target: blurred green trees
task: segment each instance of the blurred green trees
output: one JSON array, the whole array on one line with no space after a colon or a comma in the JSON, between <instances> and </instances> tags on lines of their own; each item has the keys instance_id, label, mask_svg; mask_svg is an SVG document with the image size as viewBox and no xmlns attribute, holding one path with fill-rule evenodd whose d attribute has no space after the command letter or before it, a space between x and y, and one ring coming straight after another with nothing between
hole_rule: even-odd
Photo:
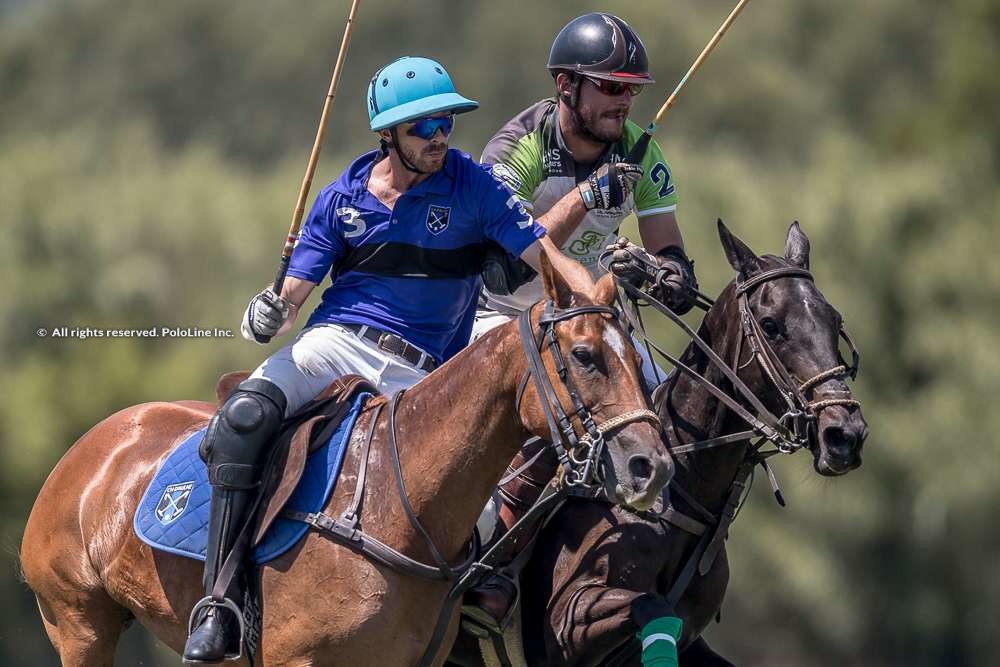
<instances>
[{"instance_id":1,"label":"blurred green trees","mask_svg":"<svg viewBox=\"0 0 1000 667\"><path fill-rule=\"evenodd\" d=\"M812 241L814 270L820 288L843 313L864 354L856 390L872 428L863 468L834 482L814 476L804 455L777 464L791 507L779 511L758 488L730 538L733 578L721 624L709 632L711 642L742 665L987 665L1000 646L992 627L1000 598L1000 579L992 569L1000 549L993 513L1000 505L1000 413L992 404L1000 389L1000 263L996 263L1000 100L1000 1L962 0L946 3L775 0L751 4L683 95L658 132L679 184L681 225L705 290L718 291L730 277L713 229L718 216L759 252L779 252L788 223L798 218ZM0 517L7 576L0 577L0 660L6 664L54 663L29 593L13 576L20 533L37 489L64 450L94 423L125 405L150 400L211 397L214 379L225 370L255 365L267 352L236 338L120 340L38 337L37 329L187 327L235 329L247 299L271 279L313 137L349 2L232 3L228 6L184 0L156 5L120 0L0 2L0 202L3 219L0 351L0 475L5 501ZM500 123L551 89L544 64L551 38L568 19L595 8L615 12L638 27L659 83L637 100L632 118L645 124L731 7L722 1L494 3L386 0L362 5L313 192L335 177L353 156L373 145L363 108L365 87L373 69L407 52L437 58L449 68L461 92L482 102L481 111L461 117L453 144L475 155ZM120 653L121 664L174 664L136 635ZM663 327L659 333L680 347L682 338Z\"/></svg>"}]
</instances>

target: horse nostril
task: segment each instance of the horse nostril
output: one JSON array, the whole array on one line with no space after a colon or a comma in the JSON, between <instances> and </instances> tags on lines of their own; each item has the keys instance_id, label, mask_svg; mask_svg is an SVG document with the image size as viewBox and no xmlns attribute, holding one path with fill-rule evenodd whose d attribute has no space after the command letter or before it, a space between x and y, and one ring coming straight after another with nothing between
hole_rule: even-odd
<instances>
[{"instance_id":1,"label":"horse nostril","mask_svg":"<svg viewBox=\"0 0 1000 667\"><path fill-rule=\"evenodd\" d=\"M824 429L823 434L824 439L828 447L835 450L842 450L837 453L849 453L854 447L858 441L858 435L852 431L846 430L838 426L830 426Z\"/></svg>"},{"instance_id":2,"label":"horse nostril","mask_svg":"<svg viewBox=\"0 0 1000 667\"><path fill-rule=\"evenodd\" d=\"M654 467L650 459L643 455L635 455L630 458L628 464L630 473L636 481L641 480L648 480L654 475Z\"/></svg>"}]
</instances>

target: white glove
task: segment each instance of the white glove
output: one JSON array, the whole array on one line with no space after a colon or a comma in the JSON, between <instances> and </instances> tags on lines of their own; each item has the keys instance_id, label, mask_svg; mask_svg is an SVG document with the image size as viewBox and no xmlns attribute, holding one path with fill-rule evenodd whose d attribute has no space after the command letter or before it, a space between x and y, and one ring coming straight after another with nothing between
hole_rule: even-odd
<instances>
[{"instance_id":1,"label":"white glove","mask_svg":"<svg viewBox=\"0 0 1000 667\"><path fill-rule=\"evenodd\" d=\"M289 304L286 299L275 294L269 287L253 297L249 303L243 318L241 326L241 333L246 340L265 344L256 338L261 337L269 339L274 336L288 318L290 310Z\"/></svg>"}]
</instances>

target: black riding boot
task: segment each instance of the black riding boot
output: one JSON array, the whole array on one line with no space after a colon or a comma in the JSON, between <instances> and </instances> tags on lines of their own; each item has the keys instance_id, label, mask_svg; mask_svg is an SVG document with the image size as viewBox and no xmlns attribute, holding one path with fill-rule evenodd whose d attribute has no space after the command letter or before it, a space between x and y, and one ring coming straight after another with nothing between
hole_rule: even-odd
<instances>
[{"instance_id":1,"label":"black riding boot","mask_svg":"<svg viewBox=\"0 0 1000 667\"><path fill-rule=\"evenodd\" d=\"M239 609L241 598L239 563L231 582L222 598L213 597L213 589L220 572L245 522L259 483L261 454L278 432L283 418L286 402L283 392L267 380L253 379L242 382L212 419L201 447L202 458L206 460L212 491L207 552L203 581L207 595L195 608L192 619L196 624L186 642L183 658L186 663L218 662L240 654Z\"/></svg>"}]
</instances>

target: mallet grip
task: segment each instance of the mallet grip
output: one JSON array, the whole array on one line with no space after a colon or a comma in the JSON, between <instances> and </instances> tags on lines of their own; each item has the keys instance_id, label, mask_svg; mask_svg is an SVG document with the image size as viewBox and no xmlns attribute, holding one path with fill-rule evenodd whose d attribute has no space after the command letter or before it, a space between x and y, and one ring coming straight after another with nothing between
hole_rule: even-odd
<instances>
[{"instance_id":1,"label":"mallet grip","mask_svg":"<svg viewBox=\"0 0 1000 667\"><path fill-rule=\"evenodd\" d=\"M276 294L280 296L280 291L283 285L290 263L291 252L283 253L279 261L279 266L272 287L272 291ZM254 333L255 341L261 344L266 344L270 342L272 338L271 336L266 336ZM291 241L292 245L294 245L294 241Z\"/></svg>"}]
</instances>

